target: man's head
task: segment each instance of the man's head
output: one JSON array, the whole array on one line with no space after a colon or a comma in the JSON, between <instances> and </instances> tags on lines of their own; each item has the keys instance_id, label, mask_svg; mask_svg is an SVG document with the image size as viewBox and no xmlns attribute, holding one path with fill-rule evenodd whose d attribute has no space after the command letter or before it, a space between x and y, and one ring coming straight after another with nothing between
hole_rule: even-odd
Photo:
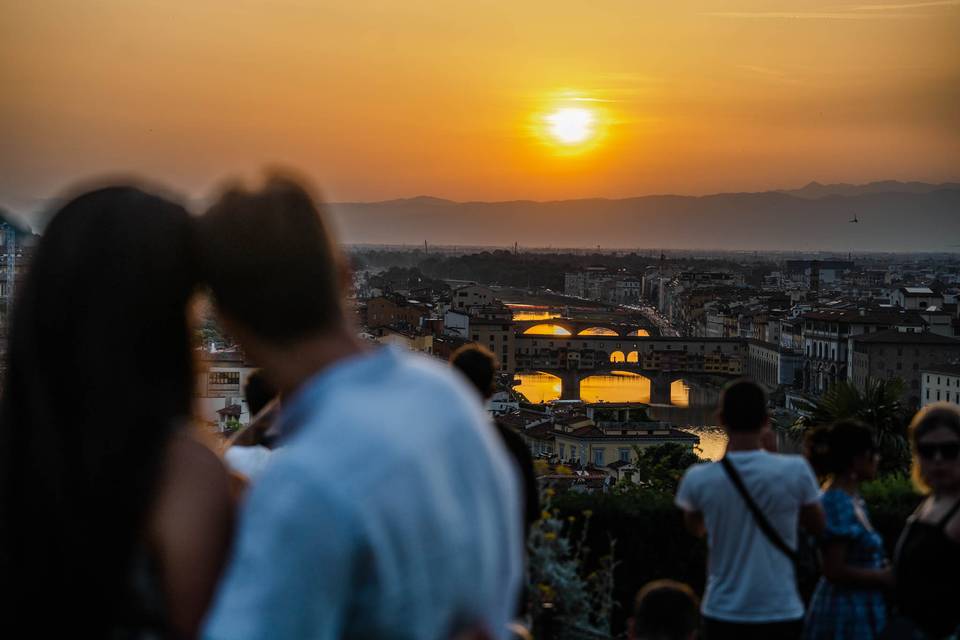
<instances>
[{"instance_id":1,"label":"man's head","mask_svg":"<svg viewBox=\"0 0 960 640\"><path fill-rule=\"evenodd\" d=\"M688 640L695 638L699 624L699 600L690 587L686 584L670 580L658 580L646 584L639 592L635 602L633 616L629 622L631 640Z\"/></svg>"},{"instance_id":2,"label":"man's head","mask_svg":"<svg viewBox=\"0 0 960 640\"><path fill-rule=\"evenodd\" d=\"M219 310L229 326L268 344L287 346L341 327L344 321L343 288L343 263L323 212L304 187L290 178L271 177L262 189L253 192L238 188L228 189L199 221L198 241L203 260L205 278L212 290Z\"/></svg>"},{"instance_id":3,"label":"man's head","mask_svg":"<svg viewBox=\"0 0 960 640\"><path fill-rule=\"evenodd\" d=\"M726 384L721 393L718 413L720 420L728 432L739 433L753 433L761 431L769 422L766 393L755 383L745 379L738 379Z\"/></svg>"},{"instance_id":4,"label":"man's head","mask_svg":"<svg viewBox=\"0 0 960 640\"><path fill-rule=\"evenodd\" d=\"M494 380L498 365L496 358L488 349L476 344L469 344L461 347L454 352L450 359L451 365L465 375L485 400L491 398L495 390Z\"/></svg>"},{"instance_id":5,"label":"man's head","mask_svg":"<svg viewBox=\"0 0 960 640\"><path fill-rule=\"evenodd\" d=\"M277 392L267 380L262 372L258 370L250 374L247 379L243 390L248 409L251 417L255 417L277 396Z\"/></svg>"}]
</instances>

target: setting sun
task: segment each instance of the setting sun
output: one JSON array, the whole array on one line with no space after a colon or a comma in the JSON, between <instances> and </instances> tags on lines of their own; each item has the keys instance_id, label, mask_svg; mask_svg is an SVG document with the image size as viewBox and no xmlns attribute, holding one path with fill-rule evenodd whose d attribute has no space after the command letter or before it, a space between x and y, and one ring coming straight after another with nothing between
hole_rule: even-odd
<instances>
[{"instance_id":1,"label":"setting sun","mask_svg":"<svg viewBox=\"0 0 960 640\"><path fill-rule=\"evenodd\" d=\"M550 135L558 142L571 145L581 143L593 137L596 119L592 111L582 108L562 108L546 116Z\"/></svg>"}]
</instances>

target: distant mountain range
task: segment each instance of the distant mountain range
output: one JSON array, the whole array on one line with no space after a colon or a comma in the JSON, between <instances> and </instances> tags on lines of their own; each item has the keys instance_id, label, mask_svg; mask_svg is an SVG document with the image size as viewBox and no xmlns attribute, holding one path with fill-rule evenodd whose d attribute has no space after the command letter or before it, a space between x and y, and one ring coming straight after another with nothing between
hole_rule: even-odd
<instances>
[{"instance_id":1,"label":"distant mountain range","mask_svg":"<svg viewBox=\"0 0 960 640\"><path fill-rule=\"evenodd\" d=\"M529 247L678 248L855 251L960 251L960 183L931 184L914 182L882 181L863 185L811 183L800 189L750 193L731 193L702 196L657 195L620 199L588 199L553 201L459 202L425 196L380 202L331 204L344 241L351 243L400 244L486 245L505 246L518 242Z\"/></svg>"}]
</instances>

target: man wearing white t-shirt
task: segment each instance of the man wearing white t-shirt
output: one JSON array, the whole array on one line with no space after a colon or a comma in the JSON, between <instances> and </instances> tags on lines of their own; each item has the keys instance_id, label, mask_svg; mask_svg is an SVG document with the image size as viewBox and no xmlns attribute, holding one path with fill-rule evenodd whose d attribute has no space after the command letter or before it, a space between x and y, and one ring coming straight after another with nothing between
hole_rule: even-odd
<instances>
[{"instance_id":1,"label":"man wearing white t-shirt","mask_svg":"<svg viewBox=\"0 0 960 640\"><path fill-rule=\"evenodd\" d=\"M800 638L804 613L803 604L797 591L794 562L765 535L740 492L720 463L702 463L689 468L681 482L675 502L684 512L686 525L694 535L707 536L709 551L707 583L701 609L704 620L703 636L706 640L766 638ZM800 456L771 453L772 433L763 390L751 381L738 380L727 385L721 394L719 416L728 435L726 456L742 480L744 487L776 534L791 549L796 550L798 522L811 534L819 534L825 526L816 479L805 459Z\"/></svg>"}]
</instances>

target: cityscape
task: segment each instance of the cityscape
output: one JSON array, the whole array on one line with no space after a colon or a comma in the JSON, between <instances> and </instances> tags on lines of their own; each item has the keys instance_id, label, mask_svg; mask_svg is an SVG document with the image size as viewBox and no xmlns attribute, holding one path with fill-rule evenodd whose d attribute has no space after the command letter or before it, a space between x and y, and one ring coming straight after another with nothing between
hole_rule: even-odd
<instances>
[{"instance_id":1,"label":"cityscape","mask_svg":"<svg viewBox=\"0 0 960 640\"><path fill-rule=\"evenodd\" d=\"M0 637L146 640L960 640L960 0L755 0L444 2L433 0L87 0L0 2L0 305Z\"/></svg>"}]
</instances>

